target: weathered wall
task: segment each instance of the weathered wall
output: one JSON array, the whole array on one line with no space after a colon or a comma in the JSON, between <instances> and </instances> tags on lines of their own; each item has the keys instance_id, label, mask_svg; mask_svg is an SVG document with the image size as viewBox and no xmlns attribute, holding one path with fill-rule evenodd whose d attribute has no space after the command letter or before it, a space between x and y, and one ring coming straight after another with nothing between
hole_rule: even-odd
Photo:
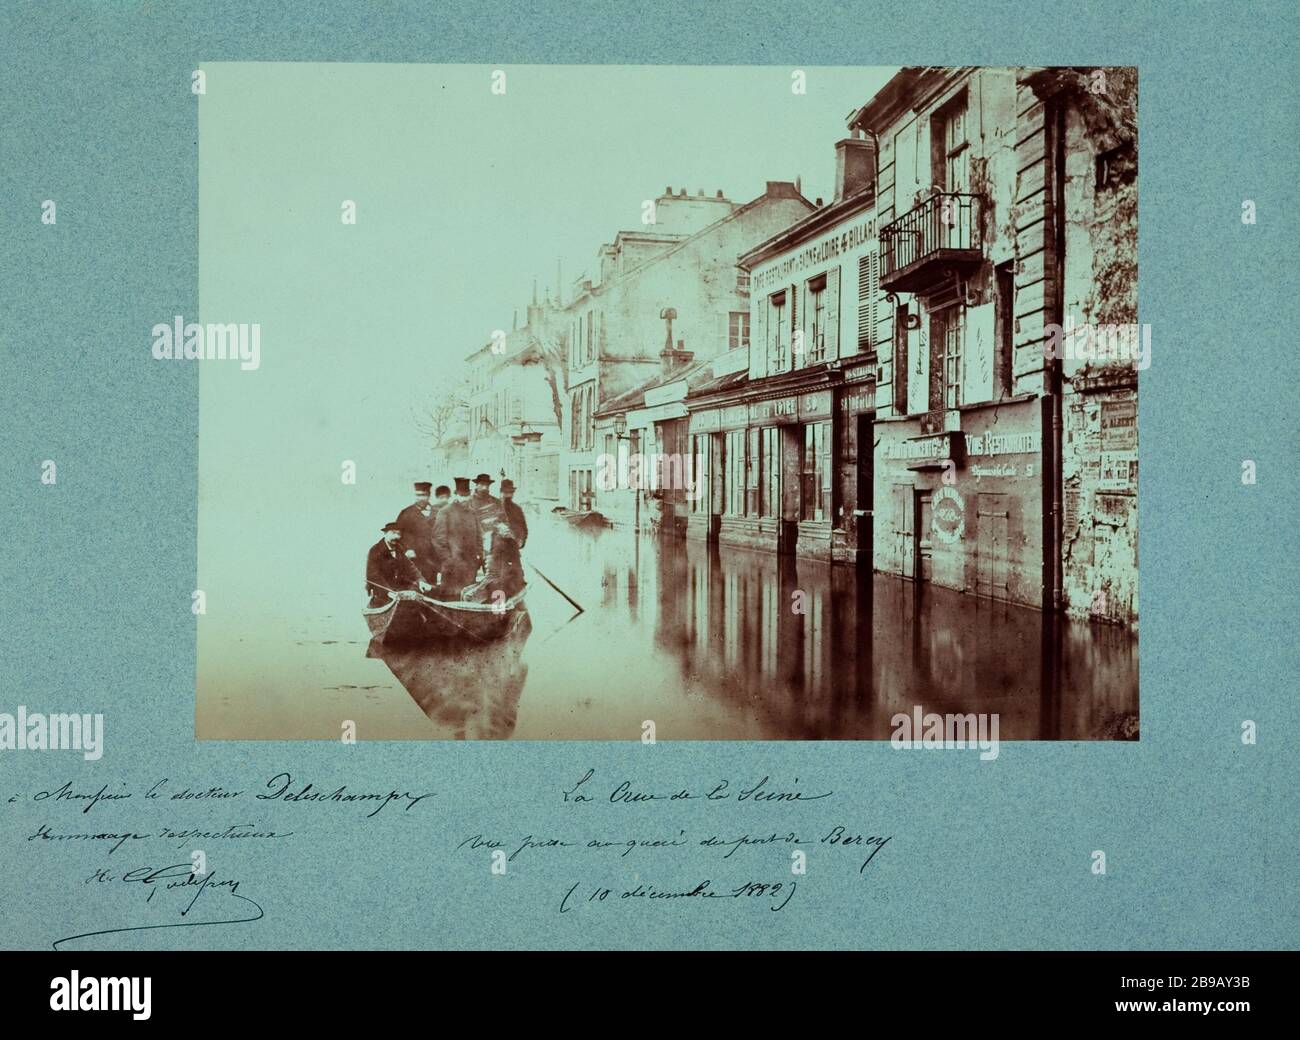
<instances>
[{"instance_id":1,"label":"weathered wall","mask_svg":"<svg viewBox=\"0 0 1300 1040\"><path fill-rule=\"evenodd\" d=\"M1138 496L1137 371L1132 360L1079 356L1072 350L1061 360L1065 406L1062 470L1064 503L1063 592L1067 613L1135 625L1138 617ZM1137 326L1137 258L1136 69L1103 69L1101 78L1080 72L1062 82L1061 103L1065 104L1064 259L1062 313L1073 328L1131 326L1135 342L1140 342ZM1108 157L1099 170L1098 159Z\"/></svg>"}]
</instances>

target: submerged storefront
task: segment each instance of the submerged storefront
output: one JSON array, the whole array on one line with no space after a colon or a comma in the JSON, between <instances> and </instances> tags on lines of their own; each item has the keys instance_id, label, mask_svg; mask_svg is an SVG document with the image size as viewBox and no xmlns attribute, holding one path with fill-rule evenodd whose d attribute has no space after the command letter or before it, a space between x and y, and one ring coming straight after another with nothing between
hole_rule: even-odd
<instances>
[{"instance_id":1,"label":"submerged storefront","mask_svg":"<svg viewBox=\"0 0 1300 1040\"><path fill-rule=\"evenodd\" d=\"M705 387L688 399L690 447L695 458L704 460L705 489L693 502L687 528L688 536L728 545L830 560L835 510L835 387L840 374L824 365L756 383L741 378L724 387Z\"/></svg>"},{"instance_id":2,"label":"submerged storefront","mask_svg":"<svg viewBox=\"0 0 1300 1040\"><path fill-rule=\"evenodd\" d=\"M1035 397L962 409L959 430L933 430L930 415L876 422L875 500L878 505L874 553L875 569L997 599L1038 607L1042 605L1044 488L1042 399Z\"/></svg>"}]
</instances>

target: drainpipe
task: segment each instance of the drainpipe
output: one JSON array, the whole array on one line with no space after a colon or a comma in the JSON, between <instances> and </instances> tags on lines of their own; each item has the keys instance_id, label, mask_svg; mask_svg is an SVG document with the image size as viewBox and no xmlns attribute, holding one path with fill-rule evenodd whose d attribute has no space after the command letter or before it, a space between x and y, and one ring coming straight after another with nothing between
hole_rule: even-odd
<instances>
[{"instance_id":1,"label":"drainpipe","mask_svg":"<svg viewBox=\"0 0 1300 1040\"><path fill-rule=\"evenodd\" d=\"M1058 615L1062 609L1064 533L1063 528L1063 387L1062 360L1059 355L1052 359L1048 374L1049 398L1051 405L1051 489L1051 557L1051 611ZM1058 328L1064 328L1065 217L1065 106L1058 95L1053 107L1054 163L1054 184L1055 292L1053 302L1053 320Z\"/></svg>"}]
</instances>

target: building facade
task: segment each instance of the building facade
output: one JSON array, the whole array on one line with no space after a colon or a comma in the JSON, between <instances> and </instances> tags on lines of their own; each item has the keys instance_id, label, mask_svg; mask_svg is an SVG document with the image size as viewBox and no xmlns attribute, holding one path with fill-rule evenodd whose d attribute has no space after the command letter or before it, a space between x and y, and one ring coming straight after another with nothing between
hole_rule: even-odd
<instances>
[{"instance_id":1,"label":"building facade","mask_svg":"<svg viewBox=\"0 0 1300 1040\"><path fill-rule=\"evenodd\" d=\"M859 508L856 480L859 413L873 404L877 280L874 201L875 155L872 142L853 136L836 144L836 191L831 204L819 208L739 257L738 264L750 277L750 360L740 379L724 377L688 395L690 444L693 455L705 461L706 492L692 502L687 534L726 544L828 559L855 557L859 550L854 510Z\"/></svg>"},{"instance_id":2,"label":"building facade","mask_svg":"<svg viewBox=\"0 0 1300 1040\"><path fill-rule=\"evenodd\" d=\"M845 562L994 599L1130 624L1137 618L1137 378L1139 349L1150 337L1136 322L1136 72L1130 69L905 68L848 120L849 136L836 145L836 198L738 257L751 279L750 358L744 377L722 376L686 396L691 454L704 460L705 493L690 505L687 533L710 541Z\"/></svg>"},{"instance_id":3,"label":"building facade","mask_svg":"<svg viewBox=\"0 0 1300 1040\"><path fill-rule=\"evenodd\" d=\"M901 71L848 124L879 142L879 280L888 319L879 326L874 491L874 563L879 570L1013 602L1128 623L1136 622L1136 367L1131 360L1062 359L1058 331L1072 321L1136 324L1136 77L1132 70L1045 70L908 68Z\"/></svg>"},{"instance_id":4,"label":"building facade","mask_svg":"<svg viewBox=\"0 0 1300 1040\"><path fill-rule=\"evenodd\" d=\"M673 343L679 365L708 360L748 342L750 313L747 279L736 268L736 257L813 209L791 182L768 182L765 193L742 205L716 195L665 192L655 203L653 232L621 232L599 251L597 278L580 280L556 317L566 344L566 376L563 394L568 422L563 465L570 509L601 509L596 477L599 456L618 446L610 428L597 435L597 418L613 400L662 378L666 337Z\"/></svg>"}]
</instances>

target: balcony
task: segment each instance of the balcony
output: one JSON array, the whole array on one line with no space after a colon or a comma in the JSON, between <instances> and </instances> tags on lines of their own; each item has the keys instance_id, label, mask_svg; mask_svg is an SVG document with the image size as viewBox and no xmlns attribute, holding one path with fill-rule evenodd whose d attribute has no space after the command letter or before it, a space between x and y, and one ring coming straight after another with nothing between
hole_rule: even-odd
<instances>
[{"instance_id":1,"label":"balcony","mask_svg":"<svg viewBox=\"0 0 1300 1040\"><path fill-rule=\"evenodd\" d=\"M984 259L981 225L983 199L981 195L962 193L937 193L881 229L879 238L880 252L880 284L882 289L892 292L924 292L951 275L967 274Z\"/></svg>"}]
</instances>

